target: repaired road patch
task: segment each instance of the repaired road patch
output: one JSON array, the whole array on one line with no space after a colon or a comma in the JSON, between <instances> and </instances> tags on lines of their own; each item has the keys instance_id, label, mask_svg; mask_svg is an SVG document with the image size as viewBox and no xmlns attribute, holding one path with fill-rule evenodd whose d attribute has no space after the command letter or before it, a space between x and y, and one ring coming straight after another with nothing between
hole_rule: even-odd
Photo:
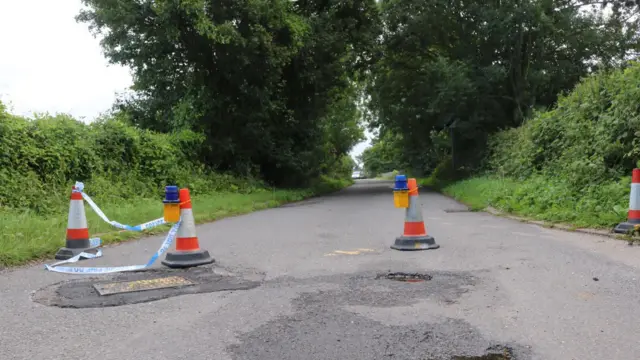
<instances>
[{"instance_id":1,"label":"repaired road patch","mask_svg":"<svg viewBox=\"0 0 640 360\"><path fill-rule=\"evenodd\" d=\"M301 279L286 277L273 279L264 284L264 288L278 288L285 283L287 288L299 286L306 287L291 302L291 311L271 319L236 336L238 343L227 346L227 350L232 360L263 360L268 359L289 360L312 359L324 360L343 359L454 360L529 360L531 351L525 346L509 342L505 344L514 357L481 357L503 355L498 349L488 352L491 347L502 342L485 335L479 329L463 319L449 317L439 312L440 308L428 304L435 304L448 299L459 300L483 280L470 272L430 271L431 280L411 284L404 281L385 280L388 273L382 273L383 279L376 279L379 273L367 271L353 274L344 274ZM320 289L308 288L314 284L324 284ZM405 273L425 275L412 270Z\"/></svg>"},{"instance_id":2,"label":"repaired road patch","mask_svg":"<svg viewBox=\"0 0 640 360\"><path fill-rule=\"evenodd\" d=\"M88 308L118 306L153 301L180 295L236 290L247 290L261 286L261 281L246 278L239 274L232 274L214 266L202 266L186 269L155 269L143 271L114 274L110 276L85 278L68 280L50 285L35 292L32 297L33 301L44 305L68 308Z\"/></svg>"},{"instance_id":3,"label":"repaired road patch","mask_svg":"<svg viewBox=\"0 0 640 360\"><path fill-rule=\"evenodd\" d=\"M359 249L351 250L334 250L333 252L325 254L324 256L349 255L359 255L365 253L378 253L377 251L373 249L363 248L357 248Z\"/></svg>"}]
</instances>

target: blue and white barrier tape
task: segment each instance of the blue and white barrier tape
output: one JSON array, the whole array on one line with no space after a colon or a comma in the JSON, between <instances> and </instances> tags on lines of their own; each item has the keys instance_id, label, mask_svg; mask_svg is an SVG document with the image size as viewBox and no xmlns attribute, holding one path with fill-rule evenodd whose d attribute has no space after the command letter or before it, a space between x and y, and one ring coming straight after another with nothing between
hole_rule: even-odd
<instances>
[{"instance_id":1,"label":"blue and white barrier tape","mask_svg":"<svg viewBox=\"0 0 640 360\"><path fill-rule=\"evenodd\" d=\"M124 230L135 231L141 231L153 228L166 223L165 218L159 218L139 225L133 226L122 224L116 221L109 220L107 216L104 213L87 194L83 192L84 184L80 182L76 182L74 191L80 192L84 200L89 204L96 214L100 217L106 222L116 227Z\"/></svg>"},{"instance_id":2,"label":"blue and white barrier tape","mask_svg":"<svg viewBox=\"0 0 640 360\"><path fill-rule=\"evenodd\" d=\"M179 221L173 225L161 246L145 265L137 265L114 267L57 267L60 265L68 263L74 263L83 258L86 259L92 259L102 257L102 252L99 248L96 254L87 253L83 252L69 259L65 260L49 265L45 265L45 269L53 272L73 274L103 274L120 272L141 270L152 266L155 262L163 253L167 251L177 234L181 221ZM92 238L92 245L99 246L101 242L99 238Z\"/></svg>"}]
</instances>

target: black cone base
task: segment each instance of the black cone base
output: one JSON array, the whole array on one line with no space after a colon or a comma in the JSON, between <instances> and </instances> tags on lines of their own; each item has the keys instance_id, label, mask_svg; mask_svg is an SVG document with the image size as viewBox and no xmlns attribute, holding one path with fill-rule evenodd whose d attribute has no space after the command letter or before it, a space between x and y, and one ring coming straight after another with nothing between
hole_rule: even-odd
<instances>
[{"instance_id":1,"label":"black cone base","mask_svg":"<svg viewBox=\"0 0 640 360\"><path fill-rule=\"evenodd\" d=\"M634 230L635 226L640 225L640 224L636 224L627 222L625 222L618 224L614 229L615 234L616 233L623 234L629 233L629 232Z\"/></svg>"},{"instance_id":2,"label":"black cone base","mask_svg":"<svg viewBox=\"0 0 640 360\"><path fill-rule=\"evenodd\" d=\"M57 253L55 255L55 259L58 260L67 260L73 257L78 255L83 252L88 253L94 254L98 252L96 248L68 248L64 247L59 249Z\"/></svg>"},{"instance_id":3,"label":"black cone base","mask_svg":"<svg viewBox=\"0 0 640 360\"><path fill-rule=\"evenodd\" d=\"M436 244L435 239L431 236L426 235L424 236L413 236L409 237L403 236L396 238L395 242L391 247L392 249L406 251L413 251L434 249L438 249L440 246Z\"/></svg>"},{"instance_id":4,"label":"black cone base","mask_svg":"<svg viewBox=\"0 0 640 360\"><path fill-rule=\"evenodd\" d=\"M167 252L165 259L161 261L162 264L170 268L185 268L198 266L208 264L214 263L216 261L210 255L207 250L196 250L198 251L178 252Z\"/></svg>"}]
</instances>

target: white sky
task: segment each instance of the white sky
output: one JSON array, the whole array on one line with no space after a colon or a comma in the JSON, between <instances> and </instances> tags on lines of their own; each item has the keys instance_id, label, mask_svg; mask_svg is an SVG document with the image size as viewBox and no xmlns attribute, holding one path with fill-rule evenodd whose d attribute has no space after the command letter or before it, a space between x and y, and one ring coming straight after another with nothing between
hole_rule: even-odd
<instances>
[{"instance_id":1,"label":"white sky","mask_svg":"<svg viewBox=\"0 0 640 360\"><path fill-rule=\"evenodd\" d=\"M102 53L98 39L93 37L84 23L77 23L74 18L82 7L80 0L0 0L0 98L9 108L10 112L28 117L35 112L66 113L86 122L92 121L101 113L109 109L116 98L116 93L121 92L130 86L132 82L129 70L117 65L109 65ZM368 140L354 147L352 154L353 158L361 153L369 144Z\"/></svg>"},{"instance_id":2,"label":"white sky","mask_svg":"<svg viewBox=\"0 0 640 360\"><path fill-rule=\"evenodd\" d=\"M131 78L127 69L113 65L109 66L102 54L98 39L93 38L85 24L76 23L74 18L81 8L81 0L0 0L0 100L7 104L12 113L23 115L29 115L34 112L67 113L85 121L91 121L102 112L108 110L115 100L116 92L121 92L131 85Z\"/></svg>"}]
</instances>

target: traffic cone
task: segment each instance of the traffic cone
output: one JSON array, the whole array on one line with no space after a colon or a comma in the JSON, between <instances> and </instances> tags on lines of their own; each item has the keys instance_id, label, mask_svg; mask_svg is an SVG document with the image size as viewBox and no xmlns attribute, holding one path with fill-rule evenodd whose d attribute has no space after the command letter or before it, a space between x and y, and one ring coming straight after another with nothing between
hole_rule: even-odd
<instances>
[{"instance_id":1,"label":"traffic cone","mask_svg":"<svg viewBox=\"0 0 640 360\"><path fill-rule=\"evenodd\" d=\"M84 207L84 201L81 193L77 191L75 186L73 185L70 200L70 204L68 216L68 223L66 233L66 246L59 249L55 256L55 259L60 260L67 260L83 252L91 252L92 247L90 242L87 222Z\"/></svg>"},{"instance_id":2,"label":"traffic cone","mask_svg":"<svg viewBox=\"0 0 640 360\"><path fill-rule=\"evenodd\" d=\"M409 206L406 210L405 216L404 231L403 235L397 238L391 248L398 250L421 250L436 249L440 247L432 236L427 235L425 225L422 216L422 211L419 202L417 182L415 178L408 179L409 195Z\"/></svg>"},{"instance_id":3,"label":"traffic cone","mask_svg":"<svg viewBox=\"0 0 640 360\"><path fill-rule=\"evenodd\" d=\"M628 220L617 225L614 229L614 233L627 233L632 230L638 225L640 225L640 169L636 168L632 170L632 181L631 185L629 205L628 216Z\"/></svg>"},{"instance_id":4,"label":"traffic cone","mask_svg":"<svg viewBox=\"0 0 640 360\"><path fill-rule=\"evenodd\" d=\"M190 195L189 190L185 188L179 191L181 223L176 236L176 247L175 252L167 252L165 259L161 262L166 266L172 268L185 268L208 264L216 262L210 255L207 250L200 249L195 226Z\"/></svg>"}]
</instances>

